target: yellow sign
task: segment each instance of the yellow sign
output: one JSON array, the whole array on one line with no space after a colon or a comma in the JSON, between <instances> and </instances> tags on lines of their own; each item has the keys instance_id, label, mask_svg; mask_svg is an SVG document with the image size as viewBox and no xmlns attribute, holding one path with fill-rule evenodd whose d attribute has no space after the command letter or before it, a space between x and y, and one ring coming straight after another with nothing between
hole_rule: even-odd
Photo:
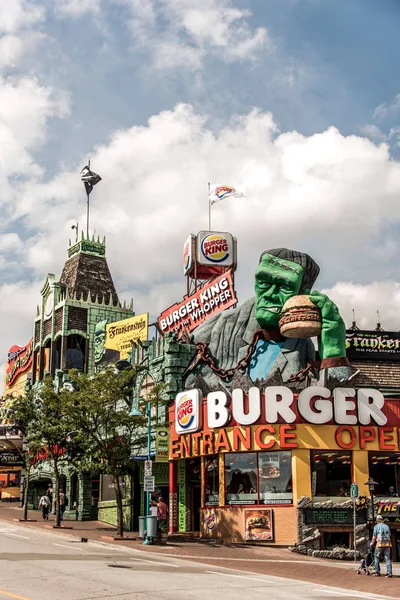
<instances>
[{"instance_id":1,"label":"yellow sign","mask_svg":"<svg viewBox=\"0 0 400 600\"><path fill-rule=\"evenodd\" d=\"M97 323L95 333L95 363L123 360L127 359L132 351L132 346L138 342L147 340L148 336L148 313L134 316L123 320L110 323L106 323L106 321L101 321Z\"/></svg>"}]
</instances>

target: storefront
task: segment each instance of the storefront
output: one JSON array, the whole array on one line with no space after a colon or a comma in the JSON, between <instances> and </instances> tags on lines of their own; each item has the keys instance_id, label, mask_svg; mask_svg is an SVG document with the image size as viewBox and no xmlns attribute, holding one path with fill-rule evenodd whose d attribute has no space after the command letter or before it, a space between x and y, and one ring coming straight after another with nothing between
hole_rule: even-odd
<instances>
[{"instance_id":1,"label":"storefront","mask_svg":"<svg viewBox=\"0 0 400 600\"><path fill-rule=\"evenodd\" d=\"M400 400L386 398L377 390L368 389L336 388L333 392L318 386L306 388L298 396L284 386L267 388L265 394L253 387L247 396L240 390L233 390L232 399L223 392L213 392L203 399L197 389L178 394L170 413L171 430L170 451L170 496L172 508L170 522L170 531L200 531L201 536L238 542L255 541L286 545L298 543L317 530L314 547L323 550L339 545L351 547L353 534L351 501L349 497L351 482L357 482L362 495L369 495L366 482L371 474L379 484L376 494L394 493L390 500L397 505L400 500L399 489ZM357 512L358 536L366 536L368 514L365 509ZM193 465L197 465L197 483L193 478ZM373 469L380 464L386 465L378 473Z\"/></svg>"},{"instance_id":2,"label":"storefront","mask_svg":"<svg viewBox=\"0 0 400 600\"><path fill-rule=\"evenodd\" d=\"M4 452L0 452L0 500L3 502L16 502L20 500L21 481L23 462L19 453L15 452L6 451Z\"/></svg>"}]
</instances>

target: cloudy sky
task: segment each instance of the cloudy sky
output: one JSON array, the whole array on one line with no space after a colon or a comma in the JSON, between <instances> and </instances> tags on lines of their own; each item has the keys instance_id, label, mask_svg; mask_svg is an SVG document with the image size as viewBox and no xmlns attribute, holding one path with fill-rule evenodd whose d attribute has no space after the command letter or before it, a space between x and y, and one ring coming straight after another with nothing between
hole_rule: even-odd
<instances>
[{"instance_id":1,"label":"cloudy sky","mask_svg":"<svg viewBox=\"0 0 400 600\"><path fill-rule=\"evenodd\" d=\"M348 324L354 307L359 325L374 328L378 308L384 329L400 330L400 161L400 107L399 48L400 3L395 0L128 0L12 0L0 2L0 362L4 364L8 348L15 343L24 344L29 340L40 290L48 271L60 276L73 223L85 227L85 194L78 175L90 156L92 168L104 178L92 193L92 230L107 237L108 261L122 300L133 296L137 312L149 311L154 316L183 296L182 247L187 235L207 227L207 181L232 184L247 194L244 199L226 200L213 208L213 228L232 232L238 239L239 266L237 284L239 300L251 296L254 268L261 251L281 245L309 252L322 266L317 288L327 291L338 304Z\"/></svg>"}]
</instances>

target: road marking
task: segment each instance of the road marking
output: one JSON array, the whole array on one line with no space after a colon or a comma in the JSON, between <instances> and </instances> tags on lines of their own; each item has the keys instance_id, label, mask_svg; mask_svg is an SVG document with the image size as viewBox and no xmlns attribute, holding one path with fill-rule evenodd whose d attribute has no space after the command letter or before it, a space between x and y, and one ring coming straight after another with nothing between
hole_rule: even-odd
<instances>
[{"instance_id":1,"label":"road marking","mask_svg":"<svg viewBox=\"0 0 400 600\"><path fill-rule=\"evenodd\" d=\"M18 600L31 600L31 599L10 593L6 592L2 590L0 590L0 595L5 596L12 598L14 598Z\"/></svg>"},{"instance_id":2,"label":"road marking","mask_svg":"<svg viewBox=\"0 0 400 600\"><path fill-rule=\"evenodd\" d=\"M258 578L229 574L211 571L206 571L206 573L219 575L221 576L230 577L241 578L253 581L260 581L264 583L276 584L276 582L275 581Z\"/></svg>"},{"instance_id":3,"label":"road marking","mask_svg":"<svg viewBox=\"0 0 400 600\"><path fill-rule=\"evenodd\" d=\"M382 600L383 596L377 596L366 593L365 594L361 592L359 593L351 593L351 590L347 591L349 592L343 591L337 591L318 588L320 589L318 589L313 590L319 594L323 593L327 594L331 594L336 596L340 595L341 596L361 598L368 600ZM386 595L385 598L387 598Z\"/></svg>"},{"instance_id":4,"label":"road marking","mask_svg":"<svg viewBox=\"0 0 400 600\"><path fill-rule=\"evenodd\" d=\"M152 560L144 559L133 557L131 557L131 560L136 561L146 562L147 563L160 565L167 566L175 568L180 568L179 566L171 564L167 562L157 561Z\"/></svg>"},{"instance_id":5,"label":"road marking","mask_svg":"<svg viewBox=\"0 0 400 600\"><path fill-rule=\"evenodd\" d=\"M23 539L27 539L29 540L30 538L26 536L22 536L17 534L11 533L6 532L5 535L11 536Z\"/></svg>"},{"instance_id":6,"label":"road marking","mask_svg":"<svg viewBox=\"0 0 400 600\"><path fill-rule=\"evenodd\" d=\"M73 550L84 551L84 549L79 547L74 547L61 544L53 543L54 546L56 546L71 549L69 550Z\"/></svg>"}]
</instances>

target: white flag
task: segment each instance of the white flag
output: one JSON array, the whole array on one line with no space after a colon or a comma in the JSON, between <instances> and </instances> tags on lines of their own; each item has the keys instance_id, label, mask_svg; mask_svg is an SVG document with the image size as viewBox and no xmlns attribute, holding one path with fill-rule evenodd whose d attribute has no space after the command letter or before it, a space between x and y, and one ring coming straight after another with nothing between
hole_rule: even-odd
<instances>
[{"instance_id":1,"label":"white flag","mask_svg":"<svg viewBox=\"0 0 400 600\"><path fill-rule=\"evenodd\" d=\"M209 195L209 201L211 205L224 199L230 197L242 198L244 195L243 193L238 191L234 188L232 186L219 184L210 184Z\"/></svg>"}]
</instances>

